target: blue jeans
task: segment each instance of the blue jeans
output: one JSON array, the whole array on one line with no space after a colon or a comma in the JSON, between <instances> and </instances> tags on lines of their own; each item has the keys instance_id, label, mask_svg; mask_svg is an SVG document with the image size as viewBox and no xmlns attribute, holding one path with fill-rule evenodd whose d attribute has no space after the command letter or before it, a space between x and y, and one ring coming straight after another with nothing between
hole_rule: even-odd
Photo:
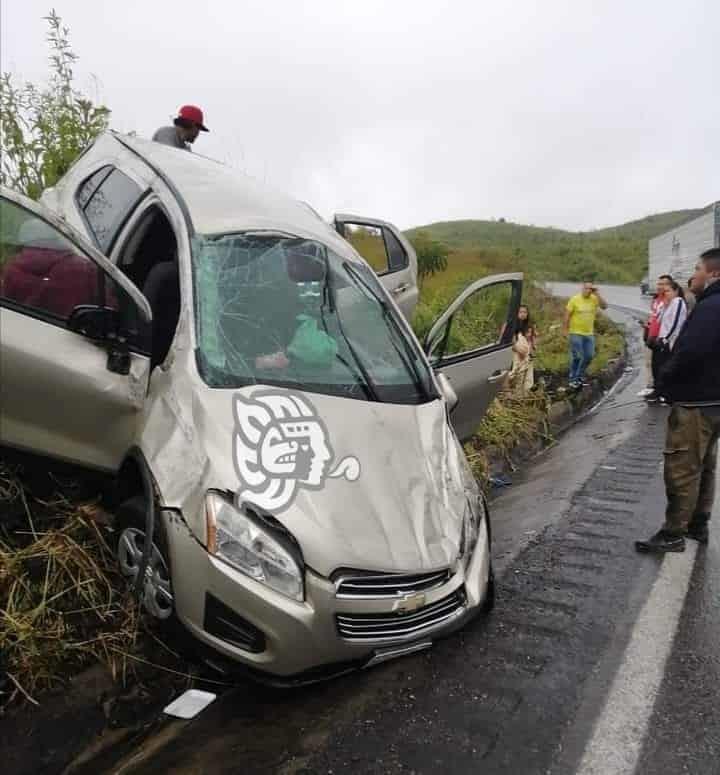
<instances>
[{"instance_id":1,"label":"blue jeans","mask_svg":"<svg viewBox=\"0 0 720 775\"><path fill-rule=\"evenodd\" d=\"M594 335L589 335L570 334L569 338L570 348L570 361L569 380L571 383L581 381L585 374L587 368L594 356L595 350L595 339Z\"/></svg>"}]
</instances>

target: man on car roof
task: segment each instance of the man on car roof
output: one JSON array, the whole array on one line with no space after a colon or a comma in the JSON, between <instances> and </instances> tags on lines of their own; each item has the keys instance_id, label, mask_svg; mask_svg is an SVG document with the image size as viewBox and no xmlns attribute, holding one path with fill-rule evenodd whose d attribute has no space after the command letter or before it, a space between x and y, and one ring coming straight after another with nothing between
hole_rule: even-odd
<instances>
[{"instance_id":1,"label":"man on car roof","mask_svg":"<svg viewBox=\"0 0 720 775\"><path fill-rule=\"evenodd\" d=\"M159 128L153 135L153 140L179 149L191 150L191 145L197 138L200 131L206 132L210 131L205 127L203 112L199 107L192 105L184 105L178 110L178 115L173 121L174 126L167 126Z\"/></svg>"}]
</instances>

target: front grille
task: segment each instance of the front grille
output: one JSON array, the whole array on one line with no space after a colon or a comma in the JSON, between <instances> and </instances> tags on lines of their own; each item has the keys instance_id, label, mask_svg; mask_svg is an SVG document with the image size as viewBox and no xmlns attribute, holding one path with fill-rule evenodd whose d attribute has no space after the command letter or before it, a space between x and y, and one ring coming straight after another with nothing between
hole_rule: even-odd
<instances>
[{"instance_id":1,"label":"front grille","mask_svg":"<svg viewBox=\"0 0 720 775\"><path fill-rule=\"evenodd\" d=\"M345 574L341 572L336 583L336 598L363 598L367 599L388 598L395 598L409 593L427 591L445 584L452 576L449 568L437 571L413 574L397 574L393 573L383 574L368 572L361 575L356 571Z\"/></svg>"},{"instance_id":2,"label":"front grille","mask_svg":"<svg viewBox=\"0 0 720 775\"><path fill-rule=\"evenodd\" d=\"M410 613L394 612L373 614L369 613L346 613L336 614L336 621L339 633L343 639L354 641L379 641L419 637L424 631L437 626L454 618L464 609L465 597L461 588L446 597Z\"/></svg>"}]
</instances>

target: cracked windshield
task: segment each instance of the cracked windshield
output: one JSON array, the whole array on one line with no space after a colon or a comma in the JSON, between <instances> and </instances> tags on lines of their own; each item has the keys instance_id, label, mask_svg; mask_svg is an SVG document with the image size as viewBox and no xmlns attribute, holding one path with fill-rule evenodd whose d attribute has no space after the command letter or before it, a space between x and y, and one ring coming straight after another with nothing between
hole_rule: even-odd
<instances>
[{"instance_id":1,"label":"cracked windshield","mask_svg":"<svg viewBox=\"0 0 720 775\"><path fill-rule=\"evenodd\" d=\"M318 242L270 236L233 234L198 240L195 261L199 350L209 384L224 387L264 384L298 388L306 391L400 403L415 403L426 400L432 388L429 373L416 345L408 338L396 312L391 309L373 273L360 263L346 261Z\"/></svg>"},{"instance_id":2,"label":"cracked windshield","mask_svg":"<svg viewBox=\"0 0 720 775\"><path fill-rule=\"evenodd\" d=\"M719 1L515 0L511 3L422 0L189 2L0 1L0 763L8 775L720 775L720 136Z\"/></svg>"}]
</instances>

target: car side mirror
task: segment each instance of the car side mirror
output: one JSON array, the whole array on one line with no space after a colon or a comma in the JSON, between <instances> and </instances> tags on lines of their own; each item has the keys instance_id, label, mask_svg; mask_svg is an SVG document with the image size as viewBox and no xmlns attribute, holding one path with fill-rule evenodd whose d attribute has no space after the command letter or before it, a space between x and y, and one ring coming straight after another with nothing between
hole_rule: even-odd
<instances>
[{"instance_id":1,"label":"car side mirror","mask_svg":"<svg viewBox=\"0 0 720 775\"><path fill-rule=\"evenodd\" d=\"M437 373L436 375L437 381L450 413L454 410L458 403L458 397L448 377L443 373Z\"/></svg>"},{"instance_id":2,"label":"car side mirror","mask_svg":"<svg viewBox=\"0 0 720 775\"><path fill-rule=\"evenodd\" d=\"M119 321L118 312L112 308L92 305L78 305L73 310L68 321L68 328L74 332L95 340L106 340L117 332Z\"/></svg>"}]
</instances>

